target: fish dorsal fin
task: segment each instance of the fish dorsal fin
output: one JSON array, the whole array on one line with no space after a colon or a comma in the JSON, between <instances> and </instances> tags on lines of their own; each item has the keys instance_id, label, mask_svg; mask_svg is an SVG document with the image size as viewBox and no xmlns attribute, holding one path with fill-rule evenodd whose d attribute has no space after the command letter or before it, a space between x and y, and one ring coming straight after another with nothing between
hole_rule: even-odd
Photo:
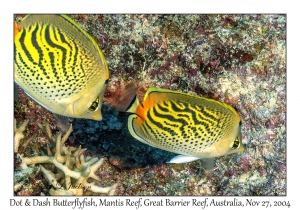
<instances>
[{"instance_id":1,"label":"fish dorsal fin","mask_svg":"<svg viewBox=\"0 0 300 210\"><path fill-rule=\"evenodd\" d=\"M158 103L162 100L166 100L170 99L171 100L175 98L179 99L183 97L186 98L187 96L191 102L195 99L201 99L207 102L217 104L229 110L233 113L241 120L240 116L236 110L231 106L225 103L212 99L186 93L167 89L152 87L147 90L147 91L144 97L144 107L146 107L154 105Z\"/></svg>"}]
</instances>

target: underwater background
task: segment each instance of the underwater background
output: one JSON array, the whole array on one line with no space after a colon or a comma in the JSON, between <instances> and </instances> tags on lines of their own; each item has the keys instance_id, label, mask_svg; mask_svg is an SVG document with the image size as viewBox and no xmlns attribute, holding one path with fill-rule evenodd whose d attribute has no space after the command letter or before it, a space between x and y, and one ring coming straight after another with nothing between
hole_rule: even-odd
<instances>
[{"instance_id":1,"label":"underwater background","mask_svg":"<svg viewBox=\"0 0 300 210\"><path fill-rule=\"evenodd\" d=\"M85 29L96 40L106 57L111 76L104 97L104 103L102 108L103 120L99 122L91 120L76 119L72 122L73 131L65 144L70 146L87 148L83 155L105 159L96 174L100 180L98 184L103 187L118 184L114 195L282 195L286 195L286 15L273 15L269 14L257 15L252 14L242 15L218 14L208 15L201 14L159 15L146 14L142 15L127 14L123 15L77 15L69 16ZM242 141L245 145L245 151L241 153L215 158L213 167L200 160L185 164L165 164L169 159L176 155L138 142L129 133L127 129L128 114L119 112L112 108L118 101L127 85L132 82L138 86L137 95L141 102L148 87L160 87L215 99L229 104L236 108L242 119ZM63 126L58 125L52 113L43 108L24 93L21 89L17 88L18 97L15 101L14 116L18 124L30 119L23 136L35 136L20 156L34 156L39 152L39 148L45 148L50 141L39 125L49 124L53 135ZM25 170L18 170L19 155L15 154L15 195L49 195L50 185L37 165ZM24 15L15 15L15 21L19 23Z\"/></svg>"}]
</instances>

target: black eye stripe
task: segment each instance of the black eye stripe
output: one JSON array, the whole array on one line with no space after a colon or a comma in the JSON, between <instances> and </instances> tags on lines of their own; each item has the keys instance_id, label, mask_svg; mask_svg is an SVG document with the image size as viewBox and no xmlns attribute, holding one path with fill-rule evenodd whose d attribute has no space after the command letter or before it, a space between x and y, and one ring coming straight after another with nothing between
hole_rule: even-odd
<instances>
[{"instance_id":1,"label":"black eye stripe","mask_svg":"<svg viewBox=\"0 0 300 210\"><path fill-rule=\"evenodd\" d=\"M233 150L238 148L240 143L238 136L233 143L233 144L231 148Z\"/></svg>"},{"instance_id":2,"label":"black eye stripe","mask_svg":"<svg viewBox=\"0 0 300 210\"><path fill-rule=\"evenodd\" d=\"M99 98L97 97L93 103L91 105L88 110L90 111L94 111L97 110L99 103Z\"/></svg>"}]
</instances>

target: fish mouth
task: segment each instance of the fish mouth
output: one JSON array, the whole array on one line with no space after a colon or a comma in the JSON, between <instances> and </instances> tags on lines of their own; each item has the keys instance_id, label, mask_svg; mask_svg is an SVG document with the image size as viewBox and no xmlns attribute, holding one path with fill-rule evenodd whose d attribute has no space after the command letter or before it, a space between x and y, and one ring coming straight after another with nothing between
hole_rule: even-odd
<instances>
[{"instance_id":1,"label":"fish mouth","mask_svg":"<svg viewBox=\"0 0 300 210\"><path fill-rule=\"evenodd\" d=\"M100 103L97 108L98 109L93 110L87 109L86 111L79 113L75 113L75 108L73 105L73 112L76 118L89 119L93 120L100 121L102 120L101 107Z\"/></svg>"},{"instance_id":2,"label":"fish mouth","mask_svg":"<svg viewBox=\"0 0 300 210\"><path fill-rule=\"evenodd\" d=\"M245 149L244 143L243 145L241 141L239 147L235 150L234 150L236 153L241 152L243 152Z\"/></svg>"},{"instance_id":3,"label":"fish mouth","mask_svg":"<svg viewBox=\"0 0 300 210\"><path fill-rule=\"evenodd\" d=\"M92 109L88 108L87 110L80 114L78 118L90 119L92 120L101 121L102 119L101 108L101 104L98 104L96 108L94 109ZM74 111L74 106L73 109Z\"/></svg>"}]
</instances>

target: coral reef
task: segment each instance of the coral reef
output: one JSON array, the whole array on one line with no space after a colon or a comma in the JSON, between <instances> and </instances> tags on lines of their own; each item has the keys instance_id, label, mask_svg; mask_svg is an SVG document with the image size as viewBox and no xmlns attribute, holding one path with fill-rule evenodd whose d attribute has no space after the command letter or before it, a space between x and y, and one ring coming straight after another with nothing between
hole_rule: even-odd
<instances>
[{"instance_id":1,"label":"coral reef","mask_svg":"<svg viewBox=\"0 0 300 210\"><path fill-rule=\"evenodd\" d=\"M71 134L76 144L80 144L95 154L101 154L107 157L112 164L121 169L127 169L163 163L171 159L176 154L151 147L141 143L132 138L127 128L127 122L128 114L123 113L119 113L114 109L106 105L103 105L103 120L99 122L91 120L87 120L75 119L73 123L75 131ZM129 154L125 151L130 151L130 154Z\"/></svg>"},{"instance_id":2,"label":"coral reef","mask_svg":"<svg viewBox=\"0 0 300 210\"><path fill-rule=\"evenodd\" d=\"M260 15L250 14L243 15L239 14L206 15L202 14L166 15L138 14L89 15L78 14L70 16L93 36L105 54L111 74L104 100L105 104L102 111L104 118L100 123L76 120L73 123L75 130L66 143L70 146L82 145L89 150L84 153L94 152L100 158L107 157L108 161L104 161L97 174L103 185L110 185L112 181L121 184L116 188L115 195L236 195L244 196L251 195L286 195L286 70L286 15L276 14L264 14ZM186 92L200 96L213 98L227 103L235 107L242 117L242 131L243 141L246 145L244 153L215 158L213 170L208 172L202 160L180 165L167 164L163 163L173 155L137 142L127 132L126 115L109 108L117 102L125 86L133 81L138 88L137 94L140 100L149 86L161 87ZM18 122L30 119L24 135L29 137L35 133L36 145L43 146L48 143L47 136L41 132L35 121L43 125L49 124L52 132L59 130L52 114L38 105L18 89L19 97L15 102L15 116ZM41 172L32 171L32 176L40 176ZM35 151L24 150L28 156ZM43 185L50 188L48 182L42 181ZM15 20L19 21L21 16L16 14ZM29 175L23 176L32 181ZM42 188L35 187L36 191Z\"/></svg>"},{"instance_id":3,"label":"coral reef","mask_svg":"<svg viewBox=\"0 0 300 210\"><path fill-rule=\"evenodd\" d=\"M34 165L38 164L39 168L52 186L49 192L50 195L83 195L104 194L113 195L117 184L115 184L109 187L101 187L97 185L95 181L99 181L99 177L95 174L104 161L104 158L99 159L96 157L84 156L84 149L63 145L68 138L72 131L72 125L63 137L61 133L54 137L49 125L46 125L45 129L47 135L51 142L47 147L47 154L42 154L45 153L41 150L38 152L42 155L37 155L26 157L22 153L20 156L18 166L21 172L17 171L16 174L22 173L23 177L36 172L36 166L32 170L28 169L28 165ZM23 131L25 130L28 123L28 119L19 127L16 126L16 119L15 122L15 152L20 152L19 146L21 141L24 137ZM15 179L15 192L19 189L22 182L20 183L21 178ZM23 151L26 149L28 144L33 138L29 138L25 141L23 141L22 146ZM22 177L19 175L15 175L15 177ZM49 168L47 171L46 167Z\"/></svg>"}]
</instances>

